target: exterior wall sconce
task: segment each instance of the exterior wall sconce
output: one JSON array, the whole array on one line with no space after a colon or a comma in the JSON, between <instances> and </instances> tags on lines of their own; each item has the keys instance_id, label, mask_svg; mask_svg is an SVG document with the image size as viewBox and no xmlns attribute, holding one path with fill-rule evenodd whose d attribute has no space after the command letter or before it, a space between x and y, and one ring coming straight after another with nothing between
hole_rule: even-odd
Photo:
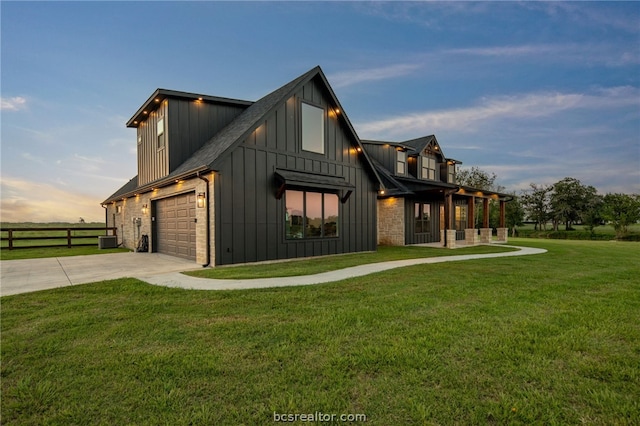
<instances>
[{"instance_id":1,"label":"exterior wall sconce","mask_svg":"<svg viewBox=\"0 0 640 426\"><path fill-rule=\"evenodd\" d=\"M197 194L197 207L200 208L204 208L205 204L205 193L203 192Z\"/></svg>"},{"instance_id":2,"label":"exterior wall sconce","mask_svg":"<svg viewBox=\"0 0 640 426\"><path fill-rule=\"evenodd\" d=\"M148 210L148 204L143 204L142 209L142 214L145 215L147 214Z\"/></svg>"}]
</instances>

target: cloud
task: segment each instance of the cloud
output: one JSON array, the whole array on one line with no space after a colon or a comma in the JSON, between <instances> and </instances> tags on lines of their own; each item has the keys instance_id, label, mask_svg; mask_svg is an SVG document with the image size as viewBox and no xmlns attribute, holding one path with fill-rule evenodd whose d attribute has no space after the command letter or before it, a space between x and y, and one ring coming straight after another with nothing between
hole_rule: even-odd
<instances>
[{"instance_id":1,"label":"cloud","mask_svg":"<svg viewBox=\"0 0 640 426\"><path fill-rule=\"evenodd\" d=\"M389 137L413 134L429 134L445 130L456 130L469 132L476 131L476 126L491 120L515 118L528 118L547 117L562 111L578 109L606 109L633 106L640 106L640 89L628 86L593 90L592 93L577 93L545 92L482 98L476 105L470 107L444 110L419 112L367 122L356 124L359 133L369 135L374 138L378 135L384 135Z\"/></svg>"},{"instance_id":2,"label":"cloud","mask_svg":"<svg viewBox=\"0 0 640 426\"><path fill-rule=\"evenodd\" d=\"M440 53L444 55L458 55L495 58L511 59L520 61L528 59L538 62L542 61L575 62L583 65L592 64L601 64L612 67L640 64L640 54L634 46L628 46L624 44L616 45L601 43L586 43L582 44L570 43L568 44L534 44L456 48L444 50Z\"/></svg>"},{"instance_id":3,"label":"cloud","mask_svg":"<svg viewBox=\"0 0 640 426\"><path fill-rule=\"evenodd\" d=\"M23 97L17 96L19 97L4 98L0 98L0 110L5 111L16 111L24 109L27 107L27 100Z\"/></svg>"},{"instance_id":4,"label":"cloud","mask_svg":"<svg viewBox=\"0 0 640 426\"><path fill-rule=\"evenodd\" d=\"M99 222L104 221L104 211L100 204L101 200L76 192L66 190L54 185L47 183L3 176L1 185L0 218L3 222L77 222L79 217L83 217L88 222Z\"/></svg>"},{"instance_id":5,"label":"cloud","mask_svg":"<svg viewBox=\"0 0 640 426\"><path fill-rule=\"evenodd\" d=\"M408 75L421 68L422 64L399 64L375 68L371 68L347 71L342 72L331 75L329 79L333 87L344 87L366 82L377 81L391 79L403 76Z\"/></svg>"}]
</instances>

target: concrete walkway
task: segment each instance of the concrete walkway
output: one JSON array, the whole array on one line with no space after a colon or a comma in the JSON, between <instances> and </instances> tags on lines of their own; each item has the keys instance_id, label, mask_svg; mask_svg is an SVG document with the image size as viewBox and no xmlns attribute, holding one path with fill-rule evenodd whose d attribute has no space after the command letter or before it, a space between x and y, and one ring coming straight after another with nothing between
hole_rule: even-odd
<instances>
[{"instance_id":1,"label":"concrete walkway","mask_svg":"<svg viewBox=\"0 0 640 426\"><path fill-rule=\"evenodd\" d=\"M362 265L342 269L313 275L271 278L249 279L212 279L192 277L177 272L162 274L137 275L136 278L155 285L198 290L220 290L249 289L309 285L332 282L350 278L357 277L401 267L423 264L432 264L445 262L529 255L545 253L547 250L534 248L504 245L510 247L520 249L516 251L486 254L478 254L436 257L401 260Z\"/></svg>"},{"instance_id":2,"label":"concrete walkway","mask_svg":"<svg viewBox=\"0 0 640 426\"><path fill-rule=\"evenodd\" d=\"M546 252L546 250L523 247L507 246L518 248L518 251L500 253L450 256L402 260L362 265L314 275L258 279L222 280L191 277L180 273L182 271L203 269L192 261L155 253L117 253L98 255L0 261L0 296L5 296L80 284L127 277L133 277L154 285L201 290L215 290L248 289L308 285L331 282L407 266L445 262L538 254Z\"/></svg>"},{"instance_id":3,"label":"concrete walkway","mask_svg":"<svg viewBox=\"0 0 640 426\"><path fill-rule=\"evenodd\" d=\"M170 272L200 269L193 261L155 253L145 253L125 252L96 255L76 256L50 258L13 260L0 261L0 295L5 296L67 286L139 275L162 274Z\"/></svg>"}]
</instances>

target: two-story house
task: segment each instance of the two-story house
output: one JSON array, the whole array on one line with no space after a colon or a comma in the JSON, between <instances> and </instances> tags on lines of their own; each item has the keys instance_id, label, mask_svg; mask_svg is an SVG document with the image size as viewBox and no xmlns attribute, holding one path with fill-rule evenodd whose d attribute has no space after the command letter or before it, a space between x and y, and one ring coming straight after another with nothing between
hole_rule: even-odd
<instances>
[{"instance_id":1,"label":"two-story house","mask_svg":"<svg viewBox=\"0 0 640 426\"><path fill-rule=\"evenodd\" d=\"M500 226L498 230L498 240L507 241L507 230L505 226L505 203L509 195L467 187L456 184L456 166L461 162L445 156L435 136L432 135L402 142L374 141L362 141L382 181L384 187L379 194L378 207L378 239L380 244L402 245L438 242L442 245L453 248L463 240L465 245L472 245L491 242L492 231L489 227L489 199L499 200L500 212ZM475 229L475 215L476 205L481 205L483 227L479 229Z\"/></svg>"},{"instance_id":2,"label":"two-story house","mask_svg":"<svg viewBox=\"0 0 640 426\"><path fill-rule=\"evenodd\" d=\"M158 89L149 98L127 122L127 126L137 130L138 174L102 203L106 210L107 225L118 227L119 243L135 249L142 235L148 235L150 251L185 257L204 265L218 265L377 250L376 205L380 180L357 135L321 69L317 67L255 102Z\"/></svg>"},{"instance_id":3,"label":"two-story house","mask_svg":"<svg viewBox=\"0 0 640 426\"><path fill-rule=\"evenodd\" d=\"M504 195L455 185L455 160L446 159L434 135L400 143L360 140L320 67L316 67L255 102L160 89L156 90L126 123L137 132L137 175L104 201L107 226L118 228L119 244L136 249L143 235L148 235L148 250L192 259L203 265L220 265L376 250L378 243L399 245L434 242L454 248L456 239L466 239L468 244L490 241L491 229L474 230L474 201L481 198L485 203L484 228L488 228L488 199L500 199L501 226L498 237L506 240L504 225Z\"/></svg>"}]
</instances>

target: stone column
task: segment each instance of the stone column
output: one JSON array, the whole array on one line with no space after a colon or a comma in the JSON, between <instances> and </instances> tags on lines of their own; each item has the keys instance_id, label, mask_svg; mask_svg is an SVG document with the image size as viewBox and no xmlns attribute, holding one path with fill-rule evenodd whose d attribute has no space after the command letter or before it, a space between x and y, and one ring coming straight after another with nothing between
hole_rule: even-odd
<instances>
[{"instance_id":1,"label":"stone column","mask_svg":"<svg viewBox=\"0 0 640 426\"><path fill-rule=\"evenodd\" d=\"M456 247L456 230L454 229L447 229L446 232L447 248L448 248L452 249Z\"/></svg>"},{"instance_id":2,"label":"stone column","mask_svg":"<svg viewBox=\"0 0 640 426\"><path fill-rule=\"evenodd\" d=\"M500 227L502 228L497 228L497 240L504 243L508 242L508 228Z\"/></svg>"},{"instance_id":3,"label":"stone column","mask_svg":"<svg viewBox=\"0 0 640 426\"><path fill-rule=\"evenodd\" d=\"M477 229L473 228L468 228L466 229L465 230L465 241L466 245L470 246L477 245L479 242L479 238L478 234Z\"/></svg>"},{"instance_id":4,"label":"stone column","mask_svg":"<svg viewBox=\"0 0 640 426\"><path fill-rule=\"evenodd\" d=\"M442 229L440 231L440 244L443 248L445 245L445 231L446 230Z\"/></svg>"},{"instance_id":5,"label":"stone column","mask_svg":"<svg viewBox=\"0 0 640 426\"><path fill-rule=\"evenodd\" d=\"M377 202L378 228L378 244L385 245L401 246L405 245L405 225L404 202L404 198L392 198L379 199Z\"/></svg>"},{"instance_id":6,"label":"stone column","mask_svg":"<svg viewBox=\"0 0 640 426\"><path fill-rule=\"evenodd\" d=\"M491 243L492 232L492 228L481 228L480 231L480 243L486 244Z\"/></svg>"}]
</instances>

